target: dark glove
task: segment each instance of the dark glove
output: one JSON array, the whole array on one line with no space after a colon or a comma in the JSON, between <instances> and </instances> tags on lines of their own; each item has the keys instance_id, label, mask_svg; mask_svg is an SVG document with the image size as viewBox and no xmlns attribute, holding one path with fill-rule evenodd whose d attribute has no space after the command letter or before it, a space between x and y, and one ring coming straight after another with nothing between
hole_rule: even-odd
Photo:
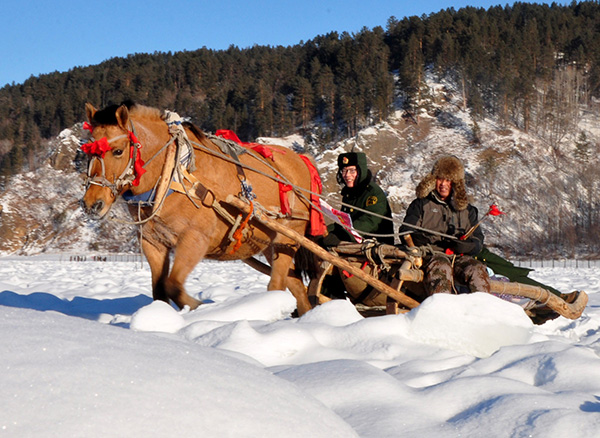
<instances>
[{"instance_id":1,"label":"dark glove","mask_svg":"<svg viewBox=\"0 0 600 438\"><path fill-rule=\"evenodd\" d=\"M341 239L334 233L330 233L323 237L320 242L320 245L324 247L330 247L337 246L341 241Z\"/></svg>"},{"instance_id":2,"label":"dark glove","mask_svg":"<svg viewBox=\"0 0 600 438\"><path fill-rule=\"evenodd\" d=\"M477 251L478 244L475 240L471 239L467 239L465 240L461 240L455 241L450 245L450 249L452 249L455 254L465 254L469 255Z\"/></svg>"}]
</instances>

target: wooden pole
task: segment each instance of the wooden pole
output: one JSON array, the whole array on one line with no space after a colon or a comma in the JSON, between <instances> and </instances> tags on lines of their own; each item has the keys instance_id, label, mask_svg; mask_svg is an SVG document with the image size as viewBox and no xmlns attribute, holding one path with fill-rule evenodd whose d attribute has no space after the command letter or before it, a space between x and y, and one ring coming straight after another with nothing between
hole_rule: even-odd
<instances>
[{"instance_id":1,"label":"wooden pole","mask_svg":"<svg viewBox=\"0 0 600 438\"><path fill-rule=\"evenodd\" d=\"M580 317L588 302L588 295L583 291L579 291L577 298L573 303L568 303L558 296L540 287L531 285L527 285L515 282L506 282L495 280L490 280L491 292L495 293L515 296L519 296L532 299L543 304L565 317L573 320Z\"/></svg>"},{"instance_id":2,"label":"wooden pole","mask_svg":"<svg viewBox=\"0 0 600 438\"><path fill-rule=\"evenodd\" d=\"M163 169L157 187L156 195L154 199L154 203L152 209L152 213L158 214L159 209L162 205L162 201L166 194L169 187L173 169L175 165L175 159L176 161L175 153L176 149L175 144L171 143L167 148L165 161L163 165Z\"/></svg>"}]
</instances>

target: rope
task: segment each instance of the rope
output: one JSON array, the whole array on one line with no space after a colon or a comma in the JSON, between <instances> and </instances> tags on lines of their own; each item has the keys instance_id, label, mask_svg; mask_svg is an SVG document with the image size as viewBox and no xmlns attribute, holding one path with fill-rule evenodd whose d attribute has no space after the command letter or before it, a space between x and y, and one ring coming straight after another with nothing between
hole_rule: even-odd
<instances>
[{"instance_id":1,"label":"rope","mask_svg":"<svg viewBox=\"0 0 600 438\"><path fill-rule=\"evenodd\" d=\"M248 154L265 165L276 174L275 175L271 175L239 161L223 153L218 152L194 141L189 142L197 149L199 149L219 158L234 164L263 176L279 183L283 183L291 186L295 193L309 204L317 208L310 200L309 198L302 193L303 192L321 197L322 195L294 184L281 174L281 172L264 159L255 153L250 153Z\"/></svg>"},{"instance_id":2,"label":"rope","mask_svg":"<svg viewBox=\"0 0 600 438\"><path fill-rule=\"evenodd\" d=\"M322 199L328 199L321 194L312 191L303 187L298 186L292 183L282 175L280 180L275 176L263 172L250 165L244 164L222 153L213 150L201 144L190 140L190 142L194 147L224 160L240 166L279 183L283 182L291 186L296 193L316 209L322 213L322 209L318 206L314 206L306 196L302 192L306 193L310 195L314 195ZM438 232L404 222L400 222L401 225L405 225L417 230L436 235L453 240L458 240L457 237ZM375 217L393 222L393 219L343 202L338 202L343 206L347 206L361 212ZM372 233L356 230L362 235L373 237L399 237L407 233L398 233L382 234ZM264 164L277 174L280 172L264 159L252 152L250 155Z\"/></svg>"}]
</instances>

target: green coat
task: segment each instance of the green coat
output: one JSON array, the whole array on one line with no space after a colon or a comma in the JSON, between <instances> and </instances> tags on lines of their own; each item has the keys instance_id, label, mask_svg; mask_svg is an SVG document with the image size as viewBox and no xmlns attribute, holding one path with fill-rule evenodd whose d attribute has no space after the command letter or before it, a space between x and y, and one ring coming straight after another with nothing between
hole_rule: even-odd
<instances>
[{"instance_id":1,"label":"green coat","mask_svg":"<svg viewBox=\"0 0 600 438\"><path fill-rule=\"evenodd\" d=\"M360 152L357 156L356 166L359 172L358 182L354 187L350 188L345 186L341 191L343 204L341 211L348 213L352 220L354 228L360 233L361 231L376 234L386 234L393 235L394 229L392 219L392 213L386 196L384 192L373 180L371 172L367 168L366 156ZM354 241L354 239L344 228L337 224L333 224L328 227L328 233L336 236L342 241ZM375 237L378 241L383 243L394 244L394 236L388 237ZM380 218L358 210L352 207L357 207L364 210L389 218L389 219ZM373 238L365 234L364 238Z\"/></svg>"},{"instance_id":2,"label":"green coat","mask_svg":"<svg viewBox=\"0 0 600 438\"><path fill-rule=\"evenodd\" d=\"M497 274L507 277L512 282L516 282L529 285L537 286L547 290L556 295L561 296L561 294L558 290L538 282L528 277L529 272L533 269L515 266L514 264L492 252L485 246L482 250L475 258L479 260L485 264Z\"/></svg>"}]
</instances>

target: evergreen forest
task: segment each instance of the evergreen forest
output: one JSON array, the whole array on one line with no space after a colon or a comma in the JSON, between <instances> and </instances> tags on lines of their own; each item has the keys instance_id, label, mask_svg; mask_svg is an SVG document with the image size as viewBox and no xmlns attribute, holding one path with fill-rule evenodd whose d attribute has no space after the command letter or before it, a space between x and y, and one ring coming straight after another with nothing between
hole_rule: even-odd
<instances>
[{"instance_id":1,"label":"evergreen forest","mask_svg":"<svg viewBox=\"0 0 600 438\"><path fill-rule=\"evenodd\" d=\"M148 105L175 111L190 118L205 131L212 132L221 128L235 130L242 140L250 141L259 136L282 136L295 132L312 135L313 142L321 147L384 119L400 104L407 114L417 114L427 102L427 90L424 84L425 71L450 77L461 85L464 104L474 117L493 116L505 124L541 133L549 143L559 142L582 106L591 107L600 93L600 1L581 1L569 5L516 3L487 9L468 7L457 10L451 8L422 17L390 18L384 28L363 29L355 34L333 32L290 47L257 46L241 49L234 46L222 51L206 49L173 53L134 54L124 58L114 58L97 65L33 77L21 84L8 85L0 89L0 175L8 176L26 169L33 170L46 140L56 136L61 130L84 120L84 103L89 102L100 107L130 99Z\"/></svg>"}]
</instances>

